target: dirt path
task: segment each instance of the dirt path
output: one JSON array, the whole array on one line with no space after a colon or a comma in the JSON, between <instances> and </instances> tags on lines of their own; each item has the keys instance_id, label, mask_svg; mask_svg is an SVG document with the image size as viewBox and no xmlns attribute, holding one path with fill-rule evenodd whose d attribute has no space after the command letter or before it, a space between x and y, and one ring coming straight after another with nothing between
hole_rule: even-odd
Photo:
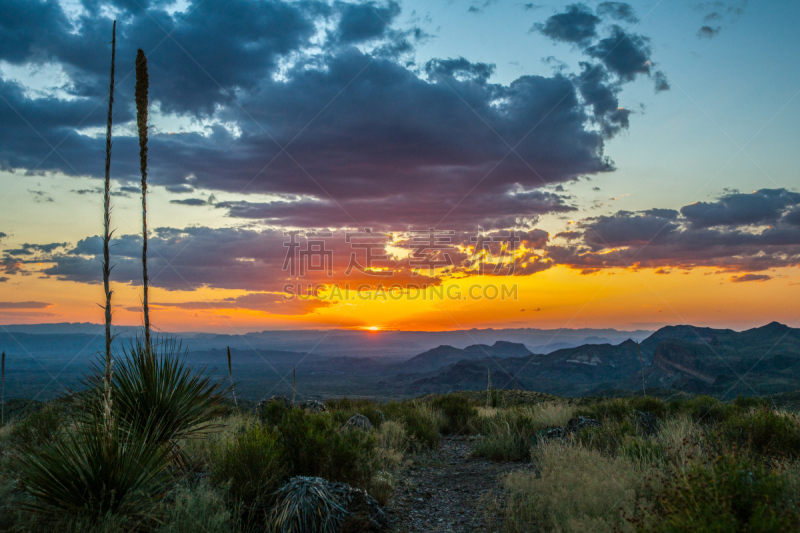
<instances>
[{"instance_id":1,"label":"dirt path","mask_svg":"<svg viewBox=\"0 0 800 533\"><path fill-rule=\"evenodd\" d=\"M505 473L530 467L530 465L515 463L498 463L470 457L472 442L466 438L443 438L439 449L428 462L413 466L405 472L389 510L391 532L426 533L466 533L487 531L486 500L502 501L502 478Z\"/></svg>"}]
</instances>

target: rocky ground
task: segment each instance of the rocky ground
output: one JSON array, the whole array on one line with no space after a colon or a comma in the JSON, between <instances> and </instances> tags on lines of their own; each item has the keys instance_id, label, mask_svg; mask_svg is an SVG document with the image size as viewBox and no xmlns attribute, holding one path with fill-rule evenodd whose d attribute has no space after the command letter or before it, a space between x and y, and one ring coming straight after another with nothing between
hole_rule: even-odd
<instances>
[{"instance_id":1,"label":"rocky ground","mask_svg":"<svg viewBox=\"0 0 800 533\"><path fill-rule=\"evenodd\" d=\"M497 509L502 506L502 478L506 473L531 467L530 464L512 463L499 463L471 457L473 441L466 437L443 438L438 451L409 467L398 485L396 495L387 509L390 521L390 531L400 533L466 533L491 531L490 525L498 523Z\"/></svg>"}]
</instances>

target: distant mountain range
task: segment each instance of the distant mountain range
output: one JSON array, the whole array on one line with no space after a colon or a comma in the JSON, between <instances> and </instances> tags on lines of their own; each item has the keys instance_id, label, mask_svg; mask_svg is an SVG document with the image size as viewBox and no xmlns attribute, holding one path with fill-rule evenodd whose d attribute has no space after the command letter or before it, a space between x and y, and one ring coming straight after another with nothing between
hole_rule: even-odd
<instances>
[{"instance_id":1,"label":"distant mountain range","mask_svg":"<svg viewBox=\"0 0 800 533\"><path fill-rule=\"evenodd\" d=\"M518 357L502 357L494 356L466 359L416 377L413 381L405 383L406 389L417 393L486 388L487 370L493 374L492 383L499 388L518 388L565 395L589 395L601 390L614 388L640 390L644 387L659 387L729 397L740 395L771 394L800 389L800 330L777 323L771 324L741 332L725 329L717 329L688 326L671 326L660 329L639 344L631 340L618 344L587 345L554 351L548 354L535 354Z\"/></svg>"},{"instance_id":2,"label":"distant mountain range","mask_svg":"<svg viewBox=\"0 0 800 533\"><path fill-rule=\"evenodd\" d=\"M570 396L597 394L605 390L639 390L653 387L722 396L772 394L800 389L800 330L775 323L741 332L684 325L664 327L655 332L621 332L614 330L549 330L521 329L442 332L282 331L267 331L240 336L197 333L178 334L188 349L188 362L226 378L226 346L233 350L233 371L238 397L256 399L272 393L292 394L292 373L296 371L299 393L304 398L340 395L404 397L433 392L485 389L489 378L494 388L517 388ZM51 397L67 386L75 386L90 360L104 347L94 324L0 328L0 349L8 352L6 389L7 397ZM118 345L136 330L123 330Z\"/></svg>"}]
</instances>

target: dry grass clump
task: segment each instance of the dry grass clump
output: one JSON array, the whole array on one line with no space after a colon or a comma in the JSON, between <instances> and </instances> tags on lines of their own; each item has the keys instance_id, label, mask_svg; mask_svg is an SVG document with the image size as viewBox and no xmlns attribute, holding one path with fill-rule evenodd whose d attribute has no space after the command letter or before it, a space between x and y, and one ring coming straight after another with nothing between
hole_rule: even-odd
<instances>
[{"instance_id":1,"label":"dry grass clump","mask_svg":"<svg viewBox=\"0 0 800 533\"><path fill-rule=\"evenodd\" d=\"M536 461L540 474L522 471L509 474L505 481L508 498L505 511L505 531L512 533L520 533L534 531L586 532L634 531L632 527L624 520L622 512L632 513L638 492L647 471L633 461L624 457L608 458L595 450L549 442L536 450Z\"/></svg>"}]
</instances>

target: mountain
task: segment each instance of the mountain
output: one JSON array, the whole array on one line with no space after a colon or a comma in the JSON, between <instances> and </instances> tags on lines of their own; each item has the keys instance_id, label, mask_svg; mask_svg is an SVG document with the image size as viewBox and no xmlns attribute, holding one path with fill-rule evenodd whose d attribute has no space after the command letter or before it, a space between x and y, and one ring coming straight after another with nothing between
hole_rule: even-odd
<instances>
[{"instance_id":1,"label":"mountain","mask_svg":"<svg viewBox=\"0 0 800 533\"><path fill-rule=\"evenodd\" d=\"M522 357L532 355L531 351L526 348L524 344L501 341L497 341L492 345L478 344L469 346L463 349L459 349L452 346L442 345L418 355L398 365L394 365L391 369L398 373L423 373L432 371L460 361L486 358L491 357L503 358L512 357Z\"/></svg>"},{"instance_id":2,"label":"mountain","mask_svg":"<svg viewBox=\"0 0 800 533\"><path fill-rule=\"evenodd\" d=\"M661 328L639 344L631 340L617 344L591 344L558 350L548 354L532 354L519 357L499 357L495 354L463 359L437 369L426 365L427 372L419 375L411 382L403 383L404 390L421 393L451 390L484 389L487 383L487 368L492 374L492 385L501 388L519 387L547 393L567 395L584 395L611 388L638 390L643 386L668 388L689 392L731 397L738 395L772 394L800 389L800 330L776 323L740 332L684 325ZM456 352L448 351L448 355L454 356Z\"/></svg>"}]
</instances>

